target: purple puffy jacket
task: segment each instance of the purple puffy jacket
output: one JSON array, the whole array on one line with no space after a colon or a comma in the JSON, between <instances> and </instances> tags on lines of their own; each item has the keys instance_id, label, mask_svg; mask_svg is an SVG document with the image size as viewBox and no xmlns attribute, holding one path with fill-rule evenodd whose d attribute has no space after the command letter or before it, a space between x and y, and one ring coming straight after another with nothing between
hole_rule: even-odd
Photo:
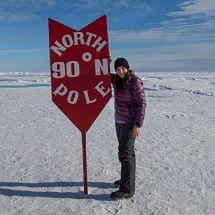
<instances>
[{"instance_id":1,"label":"purple puffy jacket","mask_svg":"<svg viewBox=\"0 0 215 215\"><path fill-rule=\"evenodd\" d=\"M111 74L111 81L113 85L114 89L115 105L115 120L118 121L122 121L128 123L133 123L140 128L143 124L144 117L145 115L146 101L145 97L143 84L141 80L133 73L132 74L132 78L129 87L124 86L122 89L118 90L114 85L115 74Z\"/></svg>"}]
</instances>

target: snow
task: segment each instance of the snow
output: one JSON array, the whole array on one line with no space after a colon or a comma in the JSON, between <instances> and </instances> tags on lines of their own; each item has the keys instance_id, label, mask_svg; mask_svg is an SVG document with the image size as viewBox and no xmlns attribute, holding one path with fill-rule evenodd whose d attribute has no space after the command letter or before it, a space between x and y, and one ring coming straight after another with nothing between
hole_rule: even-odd
<instances>
[{"instance_id":1,"label":"snow","mask_svg":"<svg viewBox=\"0 0 215 215\"><path fill-rule=\"evenodd\" d=\"M120 167L117 156L117 144L114 123L113 97L109 102L87 133L88 190L89 194L84 194L83 177L81 133L51 101L50 74L12 73L0 73L0 151L1 155L0 180L0 202L1 214L6 215L87 215L91 214L144 215L210 215L215 214L215 143L215 73L208 73L140 73L136 74L144 81L147 104L146 114L144 124L140 135L135 142L136 148L137 167L136 178L136 193L134 197L128 200L112 201L109 196L115 189L112 182L119 179Z\"/></svg>"}]
</instances>

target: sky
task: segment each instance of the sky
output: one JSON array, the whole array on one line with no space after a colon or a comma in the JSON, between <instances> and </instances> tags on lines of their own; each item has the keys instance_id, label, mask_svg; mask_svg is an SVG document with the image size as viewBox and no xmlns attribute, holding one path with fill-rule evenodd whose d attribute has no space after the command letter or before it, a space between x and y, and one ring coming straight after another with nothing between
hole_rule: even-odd
<instances>
[{"instance_id":1,"label":"sky","mask_svg":"<svg viewBox=\"0 0 215 215\"><path fill-rule=\"evenodd\" d=\"M49 55L48 18L51 18L74 29L79 30L86 26L103 15L107 16L109 46L113 61L118 57L123 57L127 59L133 71L142 72L215 72L215 0L120 0L116 1L104 0L30 0L9 0L0 2L0 72L50 72ZM113 64L110 69L113 70Z\"/></svg>"}]
</instances>

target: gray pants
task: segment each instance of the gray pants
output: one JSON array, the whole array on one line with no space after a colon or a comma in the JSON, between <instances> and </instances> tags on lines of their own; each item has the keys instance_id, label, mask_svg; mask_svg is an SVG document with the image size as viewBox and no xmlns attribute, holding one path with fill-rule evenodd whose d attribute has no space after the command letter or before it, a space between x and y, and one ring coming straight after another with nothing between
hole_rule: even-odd
<instances>
[{"instance_id":1,"label":"gray pants","mask_svg":"<svg viewBox=\"0 0 215 215\"><path fill-rule=\"evenodd\" d=\"M135 191L135 179L136 165L135 152L134 148L135 138L132 137L132 132L134 125L133 123L123 123L121 124L115 123L116 127L116 131L119 144L118 150L119 150L118 154L119 160L121 164L121 182L120 191L124 192L131 193Z\"/></svg>"}]
</instances>

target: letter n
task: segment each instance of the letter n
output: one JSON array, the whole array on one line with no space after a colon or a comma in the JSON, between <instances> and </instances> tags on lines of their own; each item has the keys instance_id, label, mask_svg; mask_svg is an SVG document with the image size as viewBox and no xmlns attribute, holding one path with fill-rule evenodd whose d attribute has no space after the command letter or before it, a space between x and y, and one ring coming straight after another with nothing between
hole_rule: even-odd
<instances>
[{"instance_id":1,"label":"letter n","mask_svg":"<svg viewBox=\"0 0 215 215\"><path fill-rule=\"evenodd\" d=\"M101 75L101 71L104 75L108 75L108 59L102 59L102 63L100 60L101 59L95 59L95 74L97 75Z\"/></svg>"}]
</instances>

